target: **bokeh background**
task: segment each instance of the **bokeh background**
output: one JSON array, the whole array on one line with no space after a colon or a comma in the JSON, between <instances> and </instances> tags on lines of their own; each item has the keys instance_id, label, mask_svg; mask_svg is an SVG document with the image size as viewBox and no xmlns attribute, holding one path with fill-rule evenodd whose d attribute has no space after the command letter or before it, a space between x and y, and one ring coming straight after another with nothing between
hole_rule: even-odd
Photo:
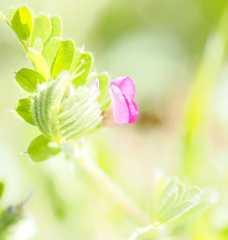
<instances>
[{"instance_id":1,"label":"bokeh background","mask_svg":"<svg viewBox=\"0 0 228 240\"><path fill-rule=\"evenodd\" d=\"M161 230L157 238L150 234L145 234L140 239L223 240L228 239L228 106L228 80L227 57L228 19L227 10L227 0L65 0L27 0L27 4L37 13L43 11L52 15L61 15L63 22L63 38L73 38L78 48L84 45L86 51L92 52L95 59L94 68L97 72L107 71L113 79L120 76L129 76L136 84L136 98L140 111L139 119L132 125L104 129L85 138L91 154L105 171L118 183L148 212L153 212L153 202L156 197L156 183L161 176L176 176L188 186L197 185L213 198L213 204L204 211L172 224ZM62 154L45 162L33 165L26 154L22 154L31 140L39 134L38 130L16 118L12 112L6 111L12 109L15 102L24 96L13 82L15 72L24 67L33 68L14 33L4 22L0 22L0 177L6 184L6 192L1 203L1 207L19 203L31 193L31 197L24 207L25 217L12 231L8 239L19 240L43 240L48 239L63 240L126 240L136 227L136 223L113 200L109 195L79 168L73 166ZM10 6L22 3L16 0L0 0L0 10L7 15Z\"/></svg>"}]
</instances>

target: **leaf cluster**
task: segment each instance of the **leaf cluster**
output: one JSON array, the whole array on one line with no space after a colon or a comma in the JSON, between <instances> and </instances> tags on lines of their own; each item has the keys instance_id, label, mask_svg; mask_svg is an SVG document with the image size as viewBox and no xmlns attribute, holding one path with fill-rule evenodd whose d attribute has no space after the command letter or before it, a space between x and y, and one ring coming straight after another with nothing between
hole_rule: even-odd
<instances>
[{"instance_id":1,"label":"leaf cluster","mask_svg":"<svg viewBox=\"0 0 228 240\"><path fill-rule=\"evenodd\" d=\"M62 39L62 19L58 16L49 17L51 16L42 12L36 15L32 9L26 5L21 5L17 7L10 7L7 19L1 12L0 16L12 29L23 46L27 54L33 65L34 69L24 68L15 73L15 81L19 88L24 92L27 97L22 99L15 103L14 110L15 114L21 119L30 124L38 127L42 134L32 141L28 148L28 153L33 161L43 161L60 152L60 147L53 143L61 144L73 137L85 134L97 126L100 120L100 108L102 112L108 108L110 101L105 100L109 83L109 75L105 73L99 75L92 72L93 61L93 57L91 53L86 52L81 48L76 48L72 39ZM79 99L80 93L79 88L84 93L95 78L99 80L99 88L100 94L95 105L89 101L89 94L82 99ZM78 95L67 99L70 84ZM72 109L77 109L77 116L75 115L76 111Z\"/></svg>"}]
</instances>

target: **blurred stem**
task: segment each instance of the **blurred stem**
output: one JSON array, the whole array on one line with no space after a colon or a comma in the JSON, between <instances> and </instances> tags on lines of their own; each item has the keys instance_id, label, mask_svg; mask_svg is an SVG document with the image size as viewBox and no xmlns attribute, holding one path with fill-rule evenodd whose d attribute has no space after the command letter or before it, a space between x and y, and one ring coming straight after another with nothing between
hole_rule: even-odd
<instances>
[{"instance_id":1,"label":"blurred stem","mask_svg":"<svg viewBox=\"0 0 228 240\"><path fill-rule=\"evenodd\" d=\"M153 225L148 225L148 226L140 228L139 228L133 233L132 234L128 240L135 240L138 236L146 233L151 230L155 229L155 226Z\"/></svg>"},{"instance_id":2,"label":"blurred stem","mask_svg":"<svg viewBox=\"0 0 228 240\"><path fill-rule=\"evenodd\" d=\"M126 212L133 217L139 220L144 223L148 221L148 216L125 191L108 176L103 170L89 155L82 145L73 145L73 142L67 142L62 148L65 152L67 156L75 162L101 186L110 194L123 209Z\"/></svg>"},{"instance_id":3,"label":"blurred stem","mask_svg":"<svg viewBox=\"0 0 228 240\"><path fill-rule=\"evenodd\" d=\"M187 107L183 124L183 159L182 172L193 180L197 179L196 175L200 174L199 166L206 157L206 150L204 147L204 138L207 136L205 131L207 126L210 106L210 104L215 84L227 53L228 33L227 29L228 15L228 5L220 19L220 20L216 30L209 36L199 68L196 77L192 91L190 95L189 102Z\"/></svg>"}]
</instances>

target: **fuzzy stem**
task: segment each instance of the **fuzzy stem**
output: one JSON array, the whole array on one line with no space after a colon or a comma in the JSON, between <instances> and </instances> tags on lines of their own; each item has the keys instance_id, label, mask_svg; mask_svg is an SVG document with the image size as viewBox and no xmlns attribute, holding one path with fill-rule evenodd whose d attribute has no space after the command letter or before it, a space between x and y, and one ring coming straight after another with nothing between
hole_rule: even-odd
<instances>
[{"instance_id":1,"label":"fuzzy stem","mask_svg":"<svg viewBox=\"0 0 228 240\"><path fill-rule=\"evenodd\" d=\"M128 214L144 223L149 221L148 220L148 216L125 191L114 182L100 167L89 155L82 145L73 145L72 142L67 142L66 144L62 146L62 148L68 157L71 159L90 175L91 177L111 195Z\"/></svg>"}]
</instances>

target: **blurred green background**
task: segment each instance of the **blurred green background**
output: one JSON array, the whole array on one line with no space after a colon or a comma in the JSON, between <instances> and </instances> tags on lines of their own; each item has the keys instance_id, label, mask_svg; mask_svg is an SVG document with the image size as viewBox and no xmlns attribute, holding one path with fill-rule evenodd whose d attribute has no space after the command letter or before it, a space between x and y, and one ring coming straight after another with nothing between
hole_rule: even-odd
<instances>
[{"instance_id":1,"label":"blurred green background","mask_svg":"<svg viewBox=\"0 0 228 240\"><path fill-rule=\"evenodd\" d=\"M173 224L162 230L156 238L151 234L147 234L138 239L224 240L228 238L228 112L228 93L227 44L228 29L227 0L67 0L61 1L27 0L27 4L37 13L43 11L52 15L60 15L63 21L63 38L73 38L77 47L85 46L86 51L92 52L95 59L94 68L97 72L108 71L112 79L121 76L129 76L136 84L136 99L140 112L139 118L135 124L106 129L89 136L86 140L91 153L105 171L118 183L149 213L153 207L153 201L156 197L156 185L160 176L177 176L188 186L194 184L210 192L217 201L205 211ZM33 68L16 37L9 27L1 20L0 29L0 177L6 184L6 193L2 202L2 207L21 202L29 193L33 193L25 208L26 217L13 231L9 239L18 240L34 239L77 240L126 240L136 227L136 222L132 219L98 186L79 168L74 169L70 162L66 161L63 154L45 162L33 165L26 154L20 155L31 140L39 134L37 129L24 123L15 117L12 112L6 112L12 109L15 102L23 96L13 82L15 72L24 67ZM0 10L7 15L10 6L22 3L15 0L0 0Z\"/></svg>"}]
</instances>

